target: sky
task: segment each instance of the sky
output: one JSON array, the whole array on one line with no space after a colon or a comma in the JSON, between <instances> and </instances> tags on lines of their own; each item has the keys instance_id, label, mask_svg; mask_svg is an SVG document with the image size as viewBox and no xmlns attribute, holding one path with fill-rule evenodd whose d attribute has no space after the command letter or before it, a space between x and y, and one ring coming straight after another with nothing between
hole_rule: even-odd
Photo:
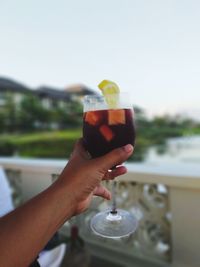
<instances>
[{"instance_id":1,"label":"sky","mask_svg":"<svg viewBox=\"0 0 200 267\"><path fill-rule=\"evenodd\" d=\"M62 88L75 83L81 83L97 90L98 83L104 79L113 80L119 85L122 91L128 91L132 95L134 104L145 109L148 114L178 113L200 118L200 0L194 0L70 0L0 0L0 76L10 77L35 88L41 85L47 85Z\"/></svg>"}]
</instances>

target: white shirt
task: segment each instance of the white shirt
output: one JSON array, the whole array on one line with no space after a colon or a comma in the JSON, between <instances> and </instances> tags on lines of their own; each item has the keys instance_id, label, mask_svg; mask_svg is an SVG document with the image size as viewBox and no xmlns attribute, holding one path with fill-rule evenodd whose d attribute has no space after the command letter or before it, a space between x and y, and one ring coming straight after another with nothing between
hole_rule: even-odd
<instances>
[{"instance_id":1,"label":"white shirt","mask_svg":"<svg viewBox=\"0 0 200 267\"><path fill-rule=\"evenodd\" d=\"M6 175L1 166L0 167L0 217L11 211L14 207L12 199L12 191L11 189L8 181Z\"/></svg>"}]
</instances>

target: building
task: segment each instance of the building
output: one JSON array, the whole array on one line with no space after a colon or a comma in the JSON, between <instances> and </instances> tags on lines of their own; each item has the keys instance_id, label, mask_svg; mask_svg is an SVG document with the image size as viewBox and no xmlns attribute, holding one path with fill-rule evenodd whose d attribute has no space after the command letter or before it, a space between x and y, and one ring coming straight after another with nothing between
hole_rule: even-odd
<instances>
[{"instance_id":1,"label":"building","mask_svg":"<svg viewBox=\"0 0 200 267\"><path fill-rule=\"evenodd\" d=\"M42 86L40 87L33 92L40 98L40 99L42 103L45 108L49 109L57 107L63 107L66 102L67 101L71 101L72 99L72 98L71 94L65 91L55 88L47 86Z\"/></svg>"},{"instance_id":2,"label":"building","mask_svg":"<svg viewBox=\"0 0 200 267\"><path fill-rule=\"evenodd\" d=\"M14 81L14 80L2 77L1 79L0 77L0 107L4 107L6 99L9 94L12 94L15 105L18 105L21 101L24 96L24 95L31 94L36 97L39 98L43 106L48 109L59 107L64 107L66 101L81 101L84 95L93 95L97 94L94 91L87 87L83 85L79 84L70 86L65 88L66 89L52 87L50 86L41 86L33 90L18 82Z\"/></svg>"},{"instance_id":3,"label":"building","mask_svg":"<svg viewBox=\"0 0 200 267\"><path fill-rule=\"evenodd\" d=\"M31 91L29 88L22 84L14 80L2 77L1 79L0 77L0 107L3 107L5 104L6 99L10 93L13 97L13 100L16 105L19 104L24 95L31 93Z\"/></svg>"},{"instance_id":4,"label":"building","mask_svg":"<svg viewBox=\"0 0 200 267\"><path fill-rule=\"evenodd\" d=\"M89 88L84 85L80 84L75 84L77 85L72 85L65 88L64 91L68 93L72 96L73 100L77 100L81 101L84 96L87 95L97 95L97 93L93 90Z\"/></svg>"}]
</instances>

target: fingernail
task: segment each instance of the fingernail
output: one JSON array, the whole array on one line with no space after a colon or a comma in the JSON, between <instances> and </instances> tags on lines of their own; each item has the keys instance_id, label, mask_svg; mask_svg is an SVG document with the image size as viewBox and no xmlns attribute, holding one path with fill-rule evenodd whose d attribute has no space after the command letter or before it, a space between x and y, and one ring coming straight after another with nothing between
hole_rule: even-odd
<instances>
[{"instance_id":1,"label":"fingernail","mask_svg":"<svg viewBox=\"0 0 200 267\"><path fill-rule=\"evenodd\" d=\"M128 153L132 152L133 150L133 146L129 144L128 144L124 146L124 150Z\"/></svg>"}]
</instances>

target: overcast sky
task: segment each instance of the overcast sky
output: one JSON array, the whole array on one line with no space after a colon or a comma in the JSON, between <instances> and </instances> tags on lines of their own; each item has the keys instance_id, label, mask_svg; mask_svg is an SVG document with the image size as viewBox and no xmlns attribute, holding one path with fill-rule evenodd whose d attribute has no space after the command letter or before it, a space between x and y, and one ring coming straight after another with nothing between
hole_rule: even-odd
<instances>
[{"instance_id":1,"label":"overcast sky","mask_svg":"<svg viewBox=\"0 0 200 267\"><path fill-rule=\"evenodd\" d=\"M92 88L96 88L98 83L105 78L113 80L119 84L122 90L132 92L134 103L145 108L149 113L172 112L186 112L200 117L200 0L194 0L70 0L0 0L0 75L11 77L32 87L36 87L43 84L59 87L63 87L75 83L83 83Z\"/></svg>"}]
</instances>

